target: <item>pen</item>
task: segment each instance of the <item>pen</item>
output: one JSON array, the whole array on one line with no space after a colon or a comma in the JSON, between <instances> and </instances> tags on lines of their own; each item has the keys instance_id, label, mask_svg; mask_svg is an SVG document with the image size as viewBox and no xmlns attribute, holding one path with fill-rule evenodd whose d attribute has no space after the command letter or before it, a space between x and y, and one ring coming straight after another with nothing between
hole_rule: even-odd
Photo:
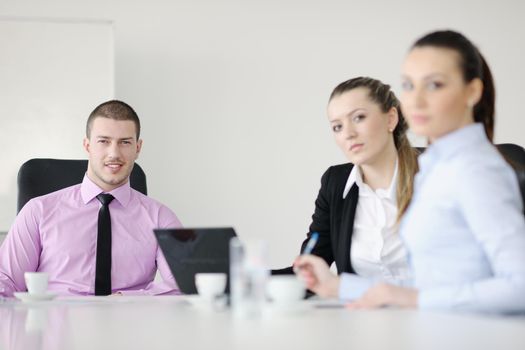
<instances>
[{"instance_id":1,"label":"pen","mask_svg":"<svg viewBox=\"0 0 525 350\"><path fill-rule=\"evenodd\" d=\"M318 240L319 236L318 232L313 232L310 237L301 255L306 255L311 254L312 251L316 244ZM293 269L294 273L298 274L300 269L300 267L294 264Z\"/></svg>"},{"instance_id":2,"label":"pen","mask_svg":"<svg viewBox=\"0 0 525 350\"><path fill-rule=\"evenodd\" d=\"M318 232L313 232L310 237L309 241L308 241L306 246L302 253L302 255L312 254L311 253L316 244L318 240L319 236Z\"/></svg>"}]
</instances>

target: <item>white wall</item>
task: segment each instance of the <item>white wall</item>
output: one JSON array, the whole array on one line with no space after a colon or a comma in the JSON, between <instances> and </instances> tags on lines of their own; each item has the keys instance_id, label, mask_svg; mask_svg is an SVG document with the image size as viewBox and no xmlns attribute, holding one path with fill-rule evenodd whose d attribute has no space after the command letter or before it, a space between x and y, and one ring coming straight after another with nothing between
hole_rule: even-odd
<instances>
[{"instance_id":1,"label":"white wall","mask_svg":"<svg viewBox=\"0 0 525 350\"><path fill-rule=\"evenodd\" d=\"M496 79L498 94L497 140L525 145L525 121L520 116L525 93L522 83L525 77L524 3L517 1L388 1L228 0L70 1L0 1L0 15L102 19L114 21L116 44L116 96L132 104L142 117L144 146L139 162L147 171L150 194L170 206L187 226L233 225L240 235L266 237L272 249L272 266L283 266L293 259L308 227L321 175L328 165L345 161L332 140L325 118L325 105L331 89L339 82L357 75L369 75L391 83L397 91L399 84L399 66L410 43L425 32L441 28L451 28L462 31L478 45L491 65ZM84 127L80 122L72 133ZM51 141L61 145L60 137Z\"/></svg>"},{"instance_id":2,"label":"white wall","mask_svg":"<svg viewBox=\"0 0 525 350\"><path fill-rule=\"evenodd\" d=\"M75 20L3 17L0 12L0 115L1 119L0 142L2 169L0 173L0 231L7 230L16 214L17 188L16 184L17 172L22 163L31 158L84 158L85 154L80 146L84 131L82 127L87 115L100 100L111 98L114 94L114 45L112 24L108 21L83 21Z\"/></svg>"}]
</instances>

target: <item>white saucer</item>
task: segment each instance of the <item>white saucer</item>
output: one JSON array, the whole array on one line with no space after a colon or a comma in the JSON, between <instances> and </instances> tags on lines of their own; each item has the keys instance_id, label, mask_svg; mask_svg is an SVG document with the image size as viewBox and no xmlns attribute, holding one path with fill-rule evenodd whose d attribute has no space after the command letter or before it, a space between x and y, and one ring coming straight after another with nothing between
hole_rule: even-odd
<instances>
[{"instance_id":1,"label":"white saucer","mask_svg":"<svg viewBox=\"0 0 525 350\"><path fill-rule=\"evenodd\" d=\"M31 294L27 292L15 292L14 295L16 298L24 302L28 302L43 301L50 300L54 299L57 295L57 293L49 292L48 292L41 294Z\"/></svg>"}]
</instances>

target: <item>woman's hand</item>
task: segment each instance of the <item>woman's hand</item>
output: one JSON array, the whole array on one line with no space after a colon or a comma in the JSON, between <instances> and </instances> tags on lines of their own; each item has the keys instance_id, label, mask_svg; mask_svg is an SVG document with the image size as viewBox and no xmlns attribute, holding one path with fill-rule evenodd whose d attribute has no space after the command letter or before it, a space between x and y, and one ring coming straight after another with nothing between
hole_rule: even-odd
<instances>
[{"instance_id":1,"label":"woman's hand","mask_svg":"<svg viewBox=\"0 0 525 350\"><path fill-rule=\"evenodd\" d=\"M407 308L417 308L418 300L418 293L417 289L400 287L384 283L380 283L370 288L360 299L348 304L348 308L354 309L363 308L377 308L390 305L393 306L397 306Z\"/></svg>"},{"instance_id":2,"label":"woman's hand","mask_svg":"<svg viewBox=\"0 0 525 350\"><path fill-rule=\"evenodd\" d=\"M307 288L311 290L322 298L337 298L339 294L339 283L340 285L339 277L333 274L324 260L314 255L302 255L297 258L294 263L294 270L299 277L305 282Z\"/></svg>"}]
</instances>

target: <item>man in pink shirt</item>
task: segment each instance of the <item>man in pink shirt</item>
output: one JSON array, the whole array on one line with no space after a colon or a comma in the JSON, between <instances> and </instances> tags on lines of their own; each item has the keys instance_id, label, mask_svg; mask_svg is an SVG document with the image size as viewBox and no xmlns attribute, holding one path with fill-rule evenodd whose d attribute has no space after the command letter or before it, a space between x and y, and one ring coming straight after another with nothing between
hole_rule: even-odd
<instances>
[{"instance_id":1,"label":"man in pink shirt","mask_svg":"<svg viewBox=\"0 0 525 350\"><path fill-rule=\"evenodd\" d=\"M0 249L0 296L12 297L14 292L26 290L24 272L30 271L45 272L49 273L49 291L64 295L105 295L115 293L130 295L144 294L151 295L178 293L178 288L153 234L153 228L181 227L180 221L169 208L131 188L129 177L142 146L140 135L140 121L134 110L124 102L114 100L103 103L94 110L88 118L84 146L89 158L87 171L82 183L30 200L20 211ZM106 214L109 236L101 239L100 216ZM107 272L105 279L105 292L100 292L100 273L104 268ZM157 283L153 282L157 268L164 282ZM105 248L108 262L98 258ZM109 197L109 204L103 204L101 197Z\"/></svg>"}]
</instances>

